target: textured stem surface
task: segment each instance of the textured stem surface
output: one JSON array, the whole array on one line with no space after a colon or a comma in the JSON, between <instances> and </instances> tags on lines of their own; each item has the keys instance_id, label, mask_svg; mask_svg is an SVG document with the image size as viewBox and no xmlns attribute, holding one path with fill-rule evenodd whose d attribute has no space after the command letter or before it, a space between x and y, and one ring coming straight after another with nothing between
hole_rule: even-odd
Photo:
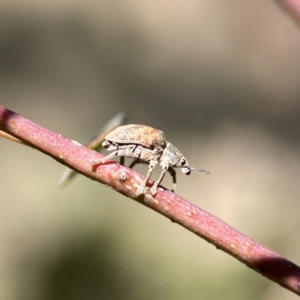
<instances>
[{"instance_id":1,"label":"textured stem surface","mask_svg":"<svg viewBox=\"0 0 300 300\"><path fill-rule=\"evenodd\" d=\"M145 195L139 195L138 190L145 177L130 169L112 161L96 167L91 164L92 160L102 159L103 155L63 136L53 132L5 108L0 105L0 129L50 156L59 162L92 179L104 184L124 195L154 210L186 228L234 257L259 273L295 293L300 295L300 268L278 254L245 236L222 221L175 194L160 187L154 198L148 188ZM149 181L148 187L152 186L153 182Z\"/></svg>"}]
</instances>

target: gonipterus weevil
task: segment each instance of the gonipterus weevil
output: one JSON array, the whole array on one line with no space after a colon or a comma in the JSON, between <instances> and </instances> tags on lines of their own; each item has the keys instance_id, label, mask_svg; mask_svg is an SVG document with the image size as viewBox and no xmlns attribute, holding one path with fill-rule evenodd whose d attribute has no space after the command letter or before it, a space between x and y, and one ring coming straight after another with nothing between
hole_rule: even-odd
<instances>
[{"instance_id":1,"label":"gonipterus weevil","mask_svg":"<svg viewBox=\"0 0 300 300\"><path fill-rule=\"evenodd\" d=\"M190 166L187 160L175 146L166 140L163 132L145 125L140 125L132 124L121 126L110 132L105 138L106 140L102 143L103 147L109 151L113 151L112 153L100 160L95 160L91 161L93 165L103 164L116 156L134 158L134 160L129 167L132 168L137 163L144 163L149 164L149 168L146 177L141 187L140 192L145 194L145 188L154 168L159 162L162 168L162 172L158 180L152 185L151 192L154 196L157 192L157 188L163 179L165 174L167 171L171 174L173 181L173 186L172 191L175 191L176 181L176 172L174 168L180 167L183 173L190 176L191 171L203 172L209 175L209 172L205 170L198 170Z\"/></svg>"}]
</instances>

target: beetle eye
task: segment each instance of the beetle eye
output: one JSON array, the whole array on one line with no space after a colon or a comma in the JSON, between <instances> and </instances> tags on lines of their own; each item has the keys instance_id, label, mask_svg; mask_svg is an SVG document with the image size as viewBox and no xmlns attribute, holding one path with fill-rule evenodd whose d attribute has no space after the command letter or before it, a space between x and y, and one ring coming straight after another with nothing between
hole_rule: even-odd
<instances>
[{"instance_id":1,"label":"beetle eye","mask_svg":"<svg viewBox=\"0 0 300 300\"><path fill-rule=\"evenodd\" d=\"M110 143L108 141L104 141L102 144L102 145L106 150L110 145Z\"/></svg>"},{"instance_id":2,"label":"beetle eye","mask_svg":"<svg viewBox=\"0 0 300 300\"><path fill-rule=\"evenodd\" d=\"M183 156L180 161L181 167L182 172L186 174L186 175L190 175L191 171L191 169L187 161Z\"/></svg>"}]
</instances>

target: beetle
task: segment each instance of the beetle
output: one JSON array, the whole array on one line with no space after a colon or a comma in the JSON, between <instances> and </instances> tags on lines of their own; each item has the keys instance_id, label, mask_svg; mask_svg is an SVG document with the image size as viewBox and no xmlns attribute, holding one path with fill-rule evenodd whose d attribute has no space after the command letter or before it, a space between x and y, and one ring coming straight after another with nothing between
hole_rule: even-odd
<instances>
[{"instance_id":1,"label":"beetle","mask_svg":"<svg viewBox=\"0 0 300 300\"><path fill-rule=\"evenodd\" d=\"M188 162L181 152L172 144L166 140L163 132L146 125L134 124L121 126L110 132L105 138L106 139L102 144L105 149L113 152L100 160L91 161L93 165L103 164L116 156L134 158L134 160L129 167L132 168L137 163L149 163L149 168L145 179L140 189L141 193L145 193L145 188L154 168L159 162L162 168L162 172L158 180L152 185L151 192L154 196L157 192L157 188L163 179L167 171L171 174L173 181L173 186L172 191L175 191L176 181L176 172L174 168L180 167L183 173L190 176L191 171L203 172L209 175L209 172L205 170L198 170L190 166Z\"/></svg>"}]
</instances>

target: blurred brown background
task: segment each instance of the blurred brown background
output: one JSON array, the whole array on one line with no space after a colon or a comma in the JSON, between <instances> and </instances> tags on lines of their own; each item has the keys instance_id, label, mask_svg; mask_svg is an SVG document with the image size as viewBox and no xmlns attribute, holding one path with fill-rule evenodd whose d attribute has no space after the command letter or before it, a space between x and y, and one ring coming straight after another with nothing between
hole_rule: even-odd
<instances>
[{"instance_id":1,"label":"blurred brown background","mask_svg":"<svg viewBox=\"0 0 300 300\"><path fill-rule=\"evenodd\" d=\"M142 123L163 130L169 140L183 152L193 167L209 169L212 175L194 174L188 176L178 173L178 193L258 241L298 264L300 260L299 214L300 210L300 137L300 34L299 29L272 1L140 1L136 0L114 1L0 1L0 86L1 104L50 129L85 144L112 117L120 111L128 111L130 123ZM1 189L0 212L0 299L16 300L51 299L238 299L299 299L295 295L262 277L208 243L152 211L80 175L65 191L55 185L64 168L52 159L32 149L0 139ZM167 177L163 184L170 187L172 181ZM147 167L136 168L145 175Z\"/></svg>"}]
</instances>

